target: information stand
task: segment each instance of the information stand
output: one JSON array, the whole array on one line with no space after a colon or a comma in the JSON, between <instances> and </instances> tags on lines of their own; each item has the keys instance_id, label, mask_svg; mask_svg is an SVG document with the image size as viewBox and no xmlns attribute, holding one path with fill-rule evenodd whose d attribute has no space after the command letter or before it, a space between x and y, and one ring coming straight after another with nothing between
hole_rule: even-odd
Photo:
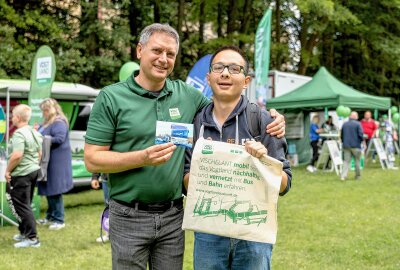
<instances>
[{"instance_id":1,"label":"information stand","mask_svg":"<svg viewBox=\"0 0 400 270\"><path fill-rule=\"evenodd\" d=\"M329 171L331 171L335 170L336 174L339 176L342 168L343 162L339 148L337 142L333 140L326 140L322 146L322 150L319 156L319 158L317 162L317 168L322 167L322 169L324 169L328 167L329 159L330 157L331 163L331 167Z\"/></svg>"},{"instance_id":2,"label":"information stand","mask_svg":"<svg viewBox=\"0 0 400 270\"><path fill-rule=\"evenodd\" d=\"M385 150L380 139L378 138L374 138L370 140L370 141L366 155L366 159L371 152L372 154L374 149L376 151L379 158L382 169L384 169L389 168L387 155Z\"/></svg>"}]
</instances>

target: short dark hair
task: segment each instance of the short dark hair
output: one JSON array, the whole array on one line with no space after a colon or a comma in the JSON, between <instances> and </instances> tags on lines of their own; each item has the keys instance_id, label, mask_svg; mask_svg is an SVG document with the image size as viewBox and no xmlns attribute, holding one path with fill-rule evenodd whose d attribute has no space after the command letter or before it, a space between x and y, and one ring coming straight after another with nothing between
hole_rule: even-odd
<instances>
[{"instance_id":1,"label":"short dark hair","mask_svg":"<svg viewBox=\"0 0 400 270\"><path fill-rule=\"evenodd\" d=\"M217 54L223 51L229 50L234 51L241 55L245 62L244 71L245 75L249 74L248 73L249 67L249 63L248 59L243 51L239 48L235 46L231 45L226 45L217 49L212 56L210 62L210 67L211 67L213 60Z\"/></svg>"}]
</instances>

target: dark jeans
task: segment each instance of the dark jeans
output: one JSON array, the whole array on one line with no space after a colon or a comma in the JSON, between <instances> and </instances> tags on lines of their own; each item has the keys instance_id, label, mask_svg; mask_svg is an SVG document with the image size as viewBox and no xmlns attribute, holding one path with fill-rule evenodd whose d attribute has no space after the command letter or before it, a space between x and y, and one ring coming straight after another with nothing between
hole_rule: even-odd
<instances>
[{"instance_id":1,"label":"dark jeans","mask_svg":"<svg viewBox=\"0 0 400 270\"><path fill-rule=\"evenodd\" d=\"M11 198L10 207L17 220L19 225L18 227L20 234L28 238L32 239L37 237L36 223L35 221L34 214L32 210L31 205L33 197L36 180L38 176L38 171L35 171L25 176L13 176L9 184L7 184L7 193L9 193Z\"/></svg>"},{"instance_id":2,"label":"dark jeans","mask_svg":"<svg viewBox=\"0 0 400 270\"><path fill-rule=\"evenodd\" d=\"M312 141L310 144L312 148L312 158L310 164L310 165L314 166L316 161L317 161L319 156L318 151L318 140L316 141Z\"/></svg>"},{"instance_id":3,"label":"dark jeans","mask_svg":"<svg viewBox=\"0 0 400 270\"><path fill-rule=\"evenodd\" d=\"M236 239L214 235L203 233L195 233L194 254L194 269L197 270L248 270L271 270L271 259L273 246L272 244L249 241Z\"/></svg>"},{"instance_id":4,"label":"dark jeans","mask_svg":"<svg viewBox=\"0 0 400 270\"><path fill-rule=\"evenodd\" d=\"M367 151L370 143L371 139L365 139L366 146L365 151Z\"/></svg>"},{"instance_id":5,"label":"dark jeans","mask_svg":"<svg viewBox=\"0 0 400 270\"><path fill-rule=\"evenodd\" d=\"M64 223L64 207L62 194L57 194L59 195L46 196L48 204L48 208L46 214L46 219L53 222L60 223Z\"/></svg>"},{"instance_id":6,"label":"dark jeans","mask_svg":"<svg viewBox=\"0 0 400 270\"><path fill-rule=\"evenodd\" d=\"M107 181L103 180L101 183L102 187L104 200L105 206L108 206L109 202L109 191L107 183Z\"/></svg>"},{"instance_id":7,"label":"dark jeans","mask_svg":"<svg viewBox=\"0 0 400 270\"><path fill-rule=\"evenodd\" d=\"M145 270L149 262L149 270L181 270L183 266L184 240L184 232L181 228L183 219L183 205L175 206L164 212L160 213L138 210L134 208L123 205L111 199L109 202L110 226L110 239L112 251L112 269L115 270Z\"/></svg>"}]
</instances>

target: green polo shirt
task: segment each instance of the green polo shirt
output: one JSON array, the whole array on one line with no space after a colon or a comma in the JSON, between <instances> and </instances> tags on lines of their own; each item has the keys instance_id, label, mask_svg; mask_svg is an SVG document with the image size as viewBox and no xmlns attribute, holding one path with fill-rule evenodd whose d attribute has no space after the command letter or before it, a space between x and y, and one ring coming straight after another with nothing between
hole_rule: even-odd
<instances>
[{"instance_id":1,"label":"green polo shirt","mask_svg":"<svg viewBox=\"0 0 400 270\"><path fill-rule=\"evenodd\" d=\"M10 154L15 151L19 151L23 153L22 159L19 164L15 167L11 173L11 176L24 176L29 174L35 171L40 169L39 162L39 151L41 151L42 143L42 136L36 131L27 125L20 128L15 131L10 141ZM36 141L35 139L33 136L36 136Z\"/></svg>"},{"instance_id":2,"label":"green polo shirt","mask_svg":"<svg viewBox=\"0 0 400 270\"><path fill-rule=\"evenodd\" d=\"M210 101L195 88L179 80L175 81L167 80L158 97L151 92L142 88L131 75L127 81L118 83L105 87L97 97L91 113L85 139L86 143L104 146L109 145L111 151L124 152L142 150L155 144L156 120L182 123L192 123L196 113L204 107ZM184 147L177 147L169 161L159 166L148 166L117 173L109 173L110 198L128 202L135 200L150 203L162 202L176 199L182 196L182 184L184 161Z\"/></svg>"}]
</instances>

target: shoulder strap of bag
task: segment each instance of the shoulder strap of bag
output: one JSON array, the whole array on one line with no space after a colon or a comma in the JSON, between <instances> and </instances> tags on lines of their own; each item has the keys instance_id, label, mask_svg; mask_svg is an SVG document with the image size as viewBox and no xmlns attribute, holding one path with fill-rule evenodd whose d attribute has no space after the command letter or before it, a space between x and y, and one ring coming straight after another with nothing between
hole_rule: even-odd
<instances>
[{"instance_id":1,"label":"shoulder strap of bag","mask_svg":"<svg viewBox=\"0 0 400 270\"><path fill-rule=\"evenodd\" d=\"M30 129L31 132L35 142L38 148L39 150L40 148L40 144L35 134L34 133L33 129Z\"/></svg>"},{"instance_id":2,"label":"shoulder strap of bag","mask_svg":"<svg viewBox=\"0 0 400 270\"><path fill-rule=\"evenodd\" d=\"M250 102L249 101L248 105L245 110L248 123L248 127L251 135L256 141L261 139L261 109L256 103Z\"/></svg>"},{"instance_id":3,"label":"shoulder strap of bag","mask_svg":"<svg viewBox=\"0 0 400 270\"><path fill-rule=\"evenodd\" d=\"M41 158L39 163L40 169L40 171L38 176L37 181L41 181L43 182L47 181L47 169L49 162L50 157L51 137L43 136L42 147L42 153ZM33 130L31 128L32 135L38 147L40 147L40 144L36 135L35 135Z\"/></svg>"}]
</instances>

